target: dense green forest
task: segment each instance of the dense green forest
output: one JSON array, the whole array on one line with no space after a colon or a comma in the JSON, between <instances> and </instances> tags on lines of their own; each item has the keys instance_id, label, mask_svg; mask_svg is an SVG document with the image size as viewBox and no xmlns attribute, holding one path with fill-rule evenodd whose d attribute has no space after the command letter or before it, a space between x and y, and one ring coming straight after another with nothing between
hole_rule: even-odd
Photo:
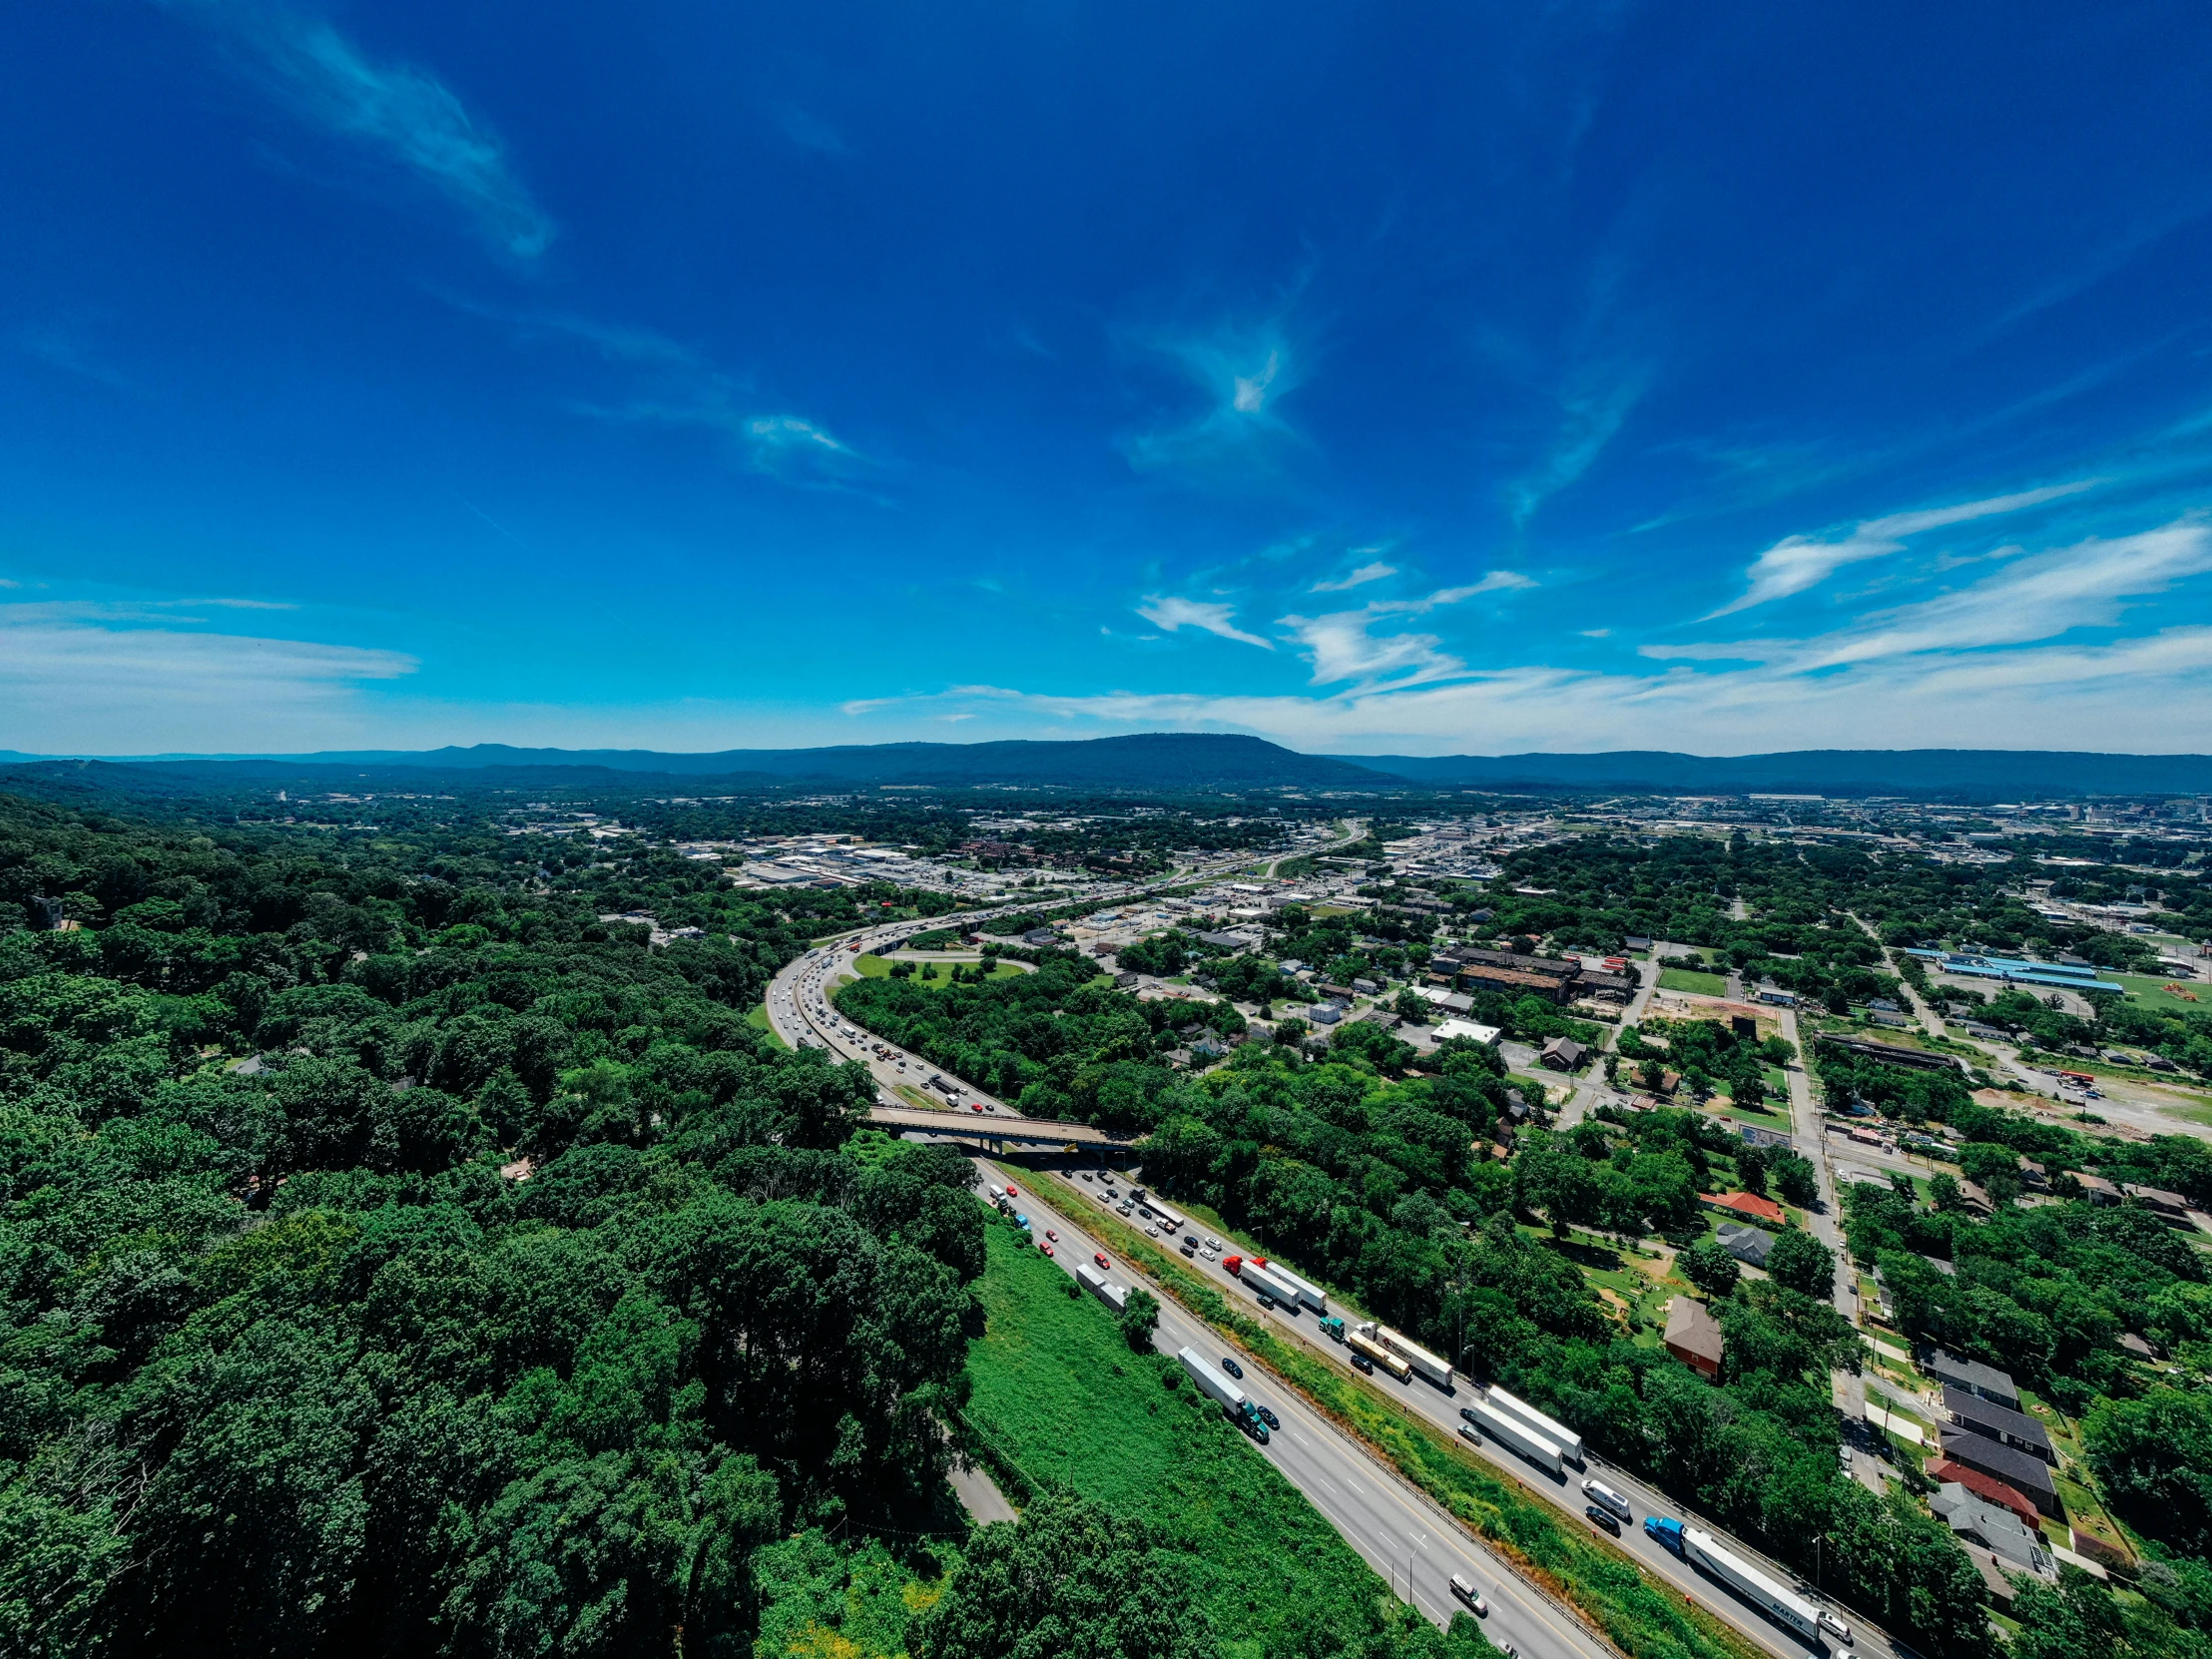
<instances>
[{"instance_id":1,"label":"dense green forest","mask_svg":"<svg viewBox=\"0 0 2212 1659\"><path fill-rule=\"evenodd\" d=\"M1202 1632L1169 1614L1181 1566L1134 1521L1055 1503L968 1545L944 1476L978 1306L984 1223L966 1160L855 1128L872 1092L859 1070L773 1046L746 1018L773 969L820 933L913 907L891 889L745 896L665 850L555 845L506 833L495 803L443 802L370 835L340 837L174 806L153 822L0 798L0 1650L13 1654L726 1654L814 1650L828 1630L855 1651L966 1659L1030 1650L1038 1631L1086 1607L1083 1652L1190 1652ZM596 917L638 907L712 931L649 948L645 929Z\"/></svg>"}]
</instances>

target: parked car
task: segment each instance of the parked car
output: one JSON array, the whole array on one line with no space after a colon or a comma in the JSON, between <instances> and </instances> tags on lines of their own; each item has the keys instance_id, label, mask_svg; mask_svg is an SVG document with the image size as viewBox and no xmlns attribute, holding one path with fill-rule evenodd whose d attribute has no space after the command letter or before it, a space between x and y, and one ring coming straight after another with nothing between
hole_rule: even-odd
<instances>
[{"instance_id":1,"label":"parked car","mask_svg":"<svg viewBox=\"0 0 2212 1659\"><path fill-rule=\"evenodd\" d=\"M1241 1380L1244 1374L1240 1365L1232 1358L1225 1356L1222 1361L1222 1368L1232 1378Z\"/></svg>"},{"instance_id":2,"label":"parked car","mask_svg":"<svg viewBox=\"0 0 2212 1659\"><path fill-rule=\"evenodd\" d=\"M1593 1503L1585 1506L1585 1515L1591 1522L1610 1534L1617 1537L1620 1533L1620 1522L1611 1512Z\"/></svg>"}]
</instances>

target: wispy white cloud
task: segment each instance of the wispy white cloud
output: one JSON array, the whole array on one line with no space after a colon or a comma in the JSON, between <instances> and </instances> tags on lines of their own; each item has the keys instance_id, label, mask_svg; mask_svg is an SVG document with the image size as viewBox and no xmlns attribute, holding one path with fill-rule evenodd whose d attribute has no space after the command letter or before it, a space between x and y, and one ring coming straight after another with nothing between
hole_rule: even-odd
<instances>
[{"instance_id":1,"label":"wispy white cloud","mask_svg":"<svg viewBox=\"0 0 2212 1659\"><path fill-rule=\"evenodd\" d=\"M1278 324L1270 322L1253 329L1225 329L1201 336L1152 336L1141 343L1173 361L1204 396L1206 404L1195 417L1133 434L1121 446L1130 464L1140 470L1266 466L1277 448L1298 436L1276 407L1303 379L1301 358Z\"/></svg>"},{"instance_id":2,"label":"wispy white cloud","mask_svg":"<svg viewBox=\"0 0 2212 1659\"><path fill-rule=\"evenodd\" d=\"M1235 626L1235 606L1225 602L1198 601L1178 596L1150 595L1136 607L1137 613L1165 632L1174 633L1188 626L1231 640L1272 651L1275 647L1271 641Z\"/></svg>"},{"instance_id":3,"label":"wispy white cloud","mask_svg":"<svg viewBox=\"0 0 2212 1659\"><path fill-rule=\"evenodd\" d=\"M232 44L249 72L303 118L402 167L464 209L493 243L517 259L534 260L551 244L557 228L513 171L502 143L443 82L425 70L398 63L373 61L325 19L270 0L158 0L169 8L198 20Z\"/></svg>"},{"instance_id":4,"label":"wispy white cloud","mask_svg":"<svg viewBox=\"0 0 2212 1659\"><path fill-rule=\"evenodd\" d=\"M2092 488L2099 480L2087 479L1943 507L1896 514L1864 521L1845 534L1828 538L1790 536L1761 553L1748 569L1748 588L1741 597L1710 615L1725 616L1811 589L1842 567L1903 552L1908 538L1929 530L2019 511Z\"/></svg>"},{"instance_id":5,"label":"wispy white cloud","mask_svg":"<svg viewBox=\"0 0 2212 1659\"><path fill-rule=\"evenodd\" d=\"M1340 579L1316 581L1308 591L1315 593L1348 591L1371 582L1397 574L1397 567L1382 562L1372 562L1356 569Z\"/></svg>"},{"instance_id":6,"label":"wispy white cloud","mask_svg":"<svg viewBox=\"0 0 2212 1659\"><path fill-rule=\"evenodd\" d=\"M1546 452L1532 469L1509 485L1505 495L1514 526L1524 526L1547 501L1580 479L1614 439L1649 388L1649 372L1637 367L1588 378L1567 391L1558 401L1559 425Z\"/></svg>"},{"instance_id":7,"label":"wispy white cloud","mask_svg":"<svg viewBox=\"0 0 2212 1659\"><path fill-rule=\"evenodd\" d=\"M146 753L169 748L254 747L256 734L301 731L346 707L362 684L399 680L416 672L416 660L404 653L364 647L200 631L173 604L127 605L68 602L0 603L0 745L34 752Z\"/></svg>"},{"instance_id":8,"label":"wispy white cloud","mask_svg":"<svg viewBox=\"0 0 2212 1659\"><path fill-rule=\"evenodd\" d=\"M1516 572L1490 571L1475 583L1444 589L1411 599L1373 600L1358 610L1311 617L1294 614L1278 619L1306 651L1314 685L1376 685L1386 681L1398 687L1448 678L1467 672L1465 662L1442 649L1442 640L1430 634L1377 633L1378 625L1391 618L1423 614L1488 592L1534 586L1532 580Z\"/></svg>"}]
</instances>

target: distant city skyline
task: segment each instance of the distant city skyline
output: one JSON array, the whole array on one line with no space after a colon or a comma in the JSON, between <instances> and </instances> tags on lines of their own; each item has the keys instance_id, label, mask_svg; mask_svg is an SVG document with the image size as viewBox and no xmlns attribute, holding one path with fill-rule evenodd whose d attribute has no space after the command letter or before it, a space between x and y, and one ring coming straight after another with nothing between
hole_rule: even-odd
<instances>
[{"instance_id":1,"label":"distant city skyline","mask_svg":"<svg viewBox=\"0 0 2212 1659\"><path fill-rule=\"evenodd\" d=\"M319 7L294 0L120 0L102 7L19 7L0 22L11 254L0 280L0 747L39 753L281 752L488 743L679 750L1231 730L1331 754L1938 748L2212 752L2212 106L2200 89L2212 18L2190 9L1486 7L745 11Z\"/></svg>"}]
</instances>

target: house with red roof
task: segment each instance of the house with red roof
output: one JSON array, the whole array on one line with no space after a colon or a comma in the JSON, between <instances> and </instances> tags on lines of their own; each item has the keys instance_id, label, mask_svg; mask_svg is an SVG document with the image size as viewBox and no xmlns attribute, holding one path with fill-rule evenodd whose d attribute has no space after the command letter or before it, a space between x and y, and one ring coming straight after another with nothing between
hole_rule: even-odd
<instances>
[{"instance_id":1,"label":"house with red roof","mask_svg":"<svg viewBox=\"0 0 2212 1659\"><path fill-rule=\"evenodd\" d=\"M1740 1191L1718 1195L1701 1194L1701 1202L1708 1208L1729 1212L1740 1217L1779 1227L1788 1225L1788 1215L1781 1205L1763 1197Z\"/></svg>"}]
</instances>

